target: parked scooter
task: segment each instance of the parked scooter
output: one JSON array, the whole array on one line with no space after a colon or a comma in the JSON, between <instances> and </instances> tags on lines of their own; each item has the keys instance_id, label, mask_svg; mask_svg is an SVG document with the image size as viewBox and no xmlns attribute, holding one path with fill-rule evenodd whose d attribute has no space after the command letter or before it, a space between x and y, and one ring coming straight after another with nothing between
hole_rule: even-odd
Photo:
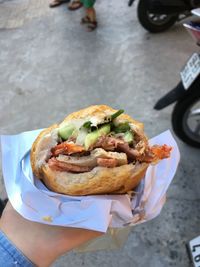
<instances>
[{"instance_id":1,"label":"parked scooter","mask_svg":"<svg viewBox=\"0 0 200 267\"><path fill-rule=\"evenodd\" d=\"M176 21L179 21L191 15L191 10L195 8L200 7L200 0L139 0L137 8L137 13L138 19L141 25L148 31L154 33L162 32L168 29L176 23ZM135 0L129 0L129 6L131 6Z\"/></svg>"},{"instance_id":2,"label":"parked scooter","mask_svg":"<svg viewBox=\"0 0 200 267\"><path fill-rule=\"evenodd\" d=\"M154 108L157 110L160 110L170 105L171 104L177 102L173 110L171 119L172 121L172 126L175 133L182 141L192 146L200 148L200 76L198 76L194 82L190 85L188 89L185 89L182 81L171 91L160 99L156 104ZM200 60L199 55L195 54L198 56L199 67L200 69Z\"/></svg>"},{"instance_id":3,"label":"parked scooter","mask_svg":"<svg viewBox=\"0 0 200 267\"><path fill-rule=\"evenodd\" d=\"M175 133L181 140L190 145L196 147L200 148L200 56L198 53L194 53L190 58L180 73L181 77L181 80L177 86L160 99L159 99L154 108L157 110L160 110L176 102L172 114L172 126ZM183 24L190 32L197 43L200 44L200 23L195 23L192 22L188 23ZM193 11L193 13L200 16L200 9L198 9Z\"/></svg>"}]
</instances>

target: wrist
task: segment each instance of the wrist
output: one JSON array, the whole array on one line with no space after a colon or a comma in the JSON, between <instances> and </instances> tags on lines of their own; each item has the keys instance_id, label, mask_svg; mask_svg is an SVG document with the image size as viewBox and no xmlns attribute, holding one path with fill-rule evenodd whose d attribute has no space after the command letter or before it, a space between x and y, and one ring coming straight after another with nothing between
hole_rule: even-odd
<instances>
[{"instance_id":1,"label":"wrist","mask_svg":"<svg viewBox=\"0 0 200 267\"><path fill-rule=\"evenodd\" d=\"M41 266L44 267L48 266L57 258L53 250L49 254L49 250L47 251L48 248L51 247L44 239L41 232L40 228L40 224L29 221L25 219L14 210L12 209L6 208L6 211L4 212L0 221L0 229L4 234L17 249L34 264L39 267Z\"/></svg>"}]
</instances>

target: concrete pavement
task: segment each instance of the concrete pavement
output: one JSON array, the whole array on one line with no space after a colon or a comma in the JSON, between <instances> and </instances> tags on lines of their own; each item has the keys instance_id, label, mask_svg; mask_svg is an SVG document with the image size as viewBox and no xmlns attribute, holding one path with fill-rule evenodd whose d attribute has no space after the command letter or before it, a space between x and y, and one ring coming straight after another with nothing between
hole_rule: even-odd
<instances>
[{"instance_id":1,"label":"concrete pavement","mask_svg":"<svg viewBox=\"0 0 200 267\"><path fill-rule=\"evenodd\" d=\"M193 51L199 51L181 24L177 24L167 32L156 35L149 34L139 25L136 15L136 7L128 8L126 1L97 1L96 7L99 24L98 30L89 34L79 22L84 13L82 9L72 13L68 11L65 5L55 9L48 9L48 1L21 0L0 0L0 121L1 129L0 134L13 134L28 130L46 127L55 122L59 122L70 112L89 105L102 103L110 105L116 108L124 108L126 112L135 118L144 122L147 135L151 137L167 129L171 129L170 117L172 106L160 112L153 111L153 106L158 98L173 87L179 80L179 70ZM134 227L124 247L115 251L104 251L82 254L72 252L59 259L53 266L58 267L86 266L91 267L97 266L108 267L134 266L163 267L173 266L180 267L190 267L185 247L187 241L200 234L200 201L199 192L200 188L199 151L184 144L177 139L181 154L181 162L177 173L168 191L167 202L160 216L148 223ZM1 196L5 196L2 175L0 191Z\"/></svg>"}]
</instances>

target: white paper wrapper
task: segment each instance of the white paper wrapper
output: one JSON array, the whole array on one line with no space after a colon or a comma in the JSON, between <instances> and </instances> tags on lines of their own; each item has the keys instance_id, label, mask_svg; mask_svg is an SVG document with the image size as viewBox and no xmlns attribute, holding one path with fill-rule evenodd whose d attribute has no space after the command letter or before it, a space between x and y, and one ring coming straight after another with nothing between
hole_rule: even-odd
<instances>
[{"instance_id":1,"label":"white paper wrapper","mask_svg":"<svg viewBox=\"0 0 200 267\"><path fill-rule=\"evenodd\" d=\"M47 224L82 228L100 231L106 233L108 228L115 228L117 229L147 221L157 216L160 212L165 202L166 192L175 174L180 158L180 154L176 143L169 130L149 140L151 144L166 144L173 147L170 159L163 160L155 166L149 166L145 177L137 188L137 194L132 198L128 195L107 195L78 197L66 196L49 191L40 181L33 176L30 163L30 150L33 142L41 130L35 131L25 132L18 135L1 136L3 175L8 196L13 206L21 215L29 220Z\"/></svg>"}]
</instances>

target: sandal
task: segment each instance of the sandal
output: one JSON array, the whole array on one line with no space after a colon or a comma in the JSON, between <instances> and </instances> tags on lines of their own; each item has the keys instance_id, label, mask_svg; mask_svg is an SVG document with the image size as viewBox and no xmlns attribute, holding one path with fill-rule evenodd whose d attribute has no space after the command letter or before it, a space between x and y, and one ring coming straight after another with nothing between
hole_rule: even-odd
<instances>
[{"instance_id":1,"label":"sandal","mask_svg":"<svg viewBox=\"0 0 200 267\"><path fill-rule=\"evenodd\" d=\"M92 21L88 22L87 26L87 30L90 31L94 31L97 27L98 23L97 25L97 21Z\"/></svg>"},{"instance_id":2,"label":"sandal","mask_svg":"<svg viewBox=\"0 0 200 267\"><path fill-rule=\"evenodd\" d=\"M82 18L81 21L82 24L90 23L91 21L89 17L87 16L86 16Z\"/></svg>"},{"instance_id":3,"label":"sandal","mask_svg":"<svg viewBox=\"0 0 200 267\"><path fill-rule=\"evenodd\" d=\"M53 0L49 5L50 8L53 8L65 3L67 3L71 0Z\"/></svg>"},{"instance_id":4,"label":"sandal","mask_svg":"<svg viewBox=\"0 0 200 267\"><path fill-rule=\"evenodd\" d=\"M68 5L68 9L72 11L76 10L82 7L84 5L78 0L74 0Z\"/></svg>"}]
</instances>

